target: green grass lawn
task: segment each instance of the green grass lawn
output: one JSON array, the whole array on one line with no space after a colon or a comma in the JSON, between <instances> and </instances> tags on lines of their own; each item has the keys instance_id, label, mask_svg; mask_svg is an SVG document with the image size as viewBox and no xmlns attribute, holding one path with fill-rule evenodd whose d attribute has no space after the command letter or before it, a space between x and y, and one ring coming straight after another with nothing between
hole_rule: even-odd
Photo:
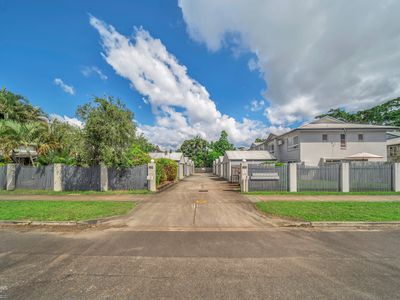
<instances>
[{"instance_id":1,"label":"green grass lawn","mask_svg":"<svg viewBox=\"0 0 400 300\"><path fill-rule=\"evenodd\" d=\"M278 191L256 191L252 192L245 192L241 194L250 195L294 195L292 196L301 195L399 195L400 197L400 192L388 191L378 191L356 192L349 192L345 193L341 192L317 191L308 191L298 192Z\"/></svg>"},{"instance_id":2,"label":"green grass lawn","mask_svg":"<svg viewBox=\"0 0 400 300\"><path fill-rule=\"evenodd\" d=\"M141 189L142 190L127 190L105 191L104 192L98 191L60 191L60 192L49 190L35 190L19 189L15 189L17 190L10 191L4 190L0 190L0 195L8 195L6 194L15 195L67 195L71 194L78 195L108 195L131 194L144 194L153 193L149 191Z\"/></svg>"},{"instance_id":3,"label":"green grass lawn","mask_svg":"<svg viewBox=\"0 0 400 300\"><path fill-rule=\"evenodd\" d=\"M0 201L0 220L13 220L46 221L78 221L95 219L99 218L125 214L131 210L135 206L134 202L97 201L13 201L9 201Z\"/></svg>"},{"instance_id":4,"label":"green grass lawn","mask_svg":"<svg viewBox=\"0 0 400 300\"><path fill-rule=\"evenodd\" d=\"M306 221L400 221L400 202L317 202L295 201L267 201L265 202L257 202L256 207L263 212L267 214L299 220Z\"/></svg>"}]
</instances>

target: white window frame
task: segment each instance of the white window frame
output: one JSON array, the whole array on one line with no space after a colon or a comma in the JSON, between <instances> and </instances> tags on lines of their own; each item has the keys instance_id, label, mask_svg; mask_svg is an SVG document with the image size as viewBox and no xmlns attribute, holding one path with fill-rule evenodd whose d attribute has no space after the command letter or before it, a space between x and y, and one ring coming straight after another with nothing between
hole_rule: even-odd
<instances>
[{"instance_id":1,"label":"white window frame","mask_svg":"<svg viewBox=\"0 0 400 300\"><path fill-rule=\"evenodd\" d=\"M328 134L322 134L322 142L328 142L329 141L328 138ZM323 138L326 137L326 139Z\"/></svg>"},{"instance_id":2,"label":"white window frame","mask_svg":"<svg viewBox=\"0 0 400 300\"><path fill-rule=\"evenodd\" d=\"M287 139L287 149L288 151L292 151L298 149L299 147L299 136L294 136Z\"/></svg>"},{"instance_id":3,"label":"white window frame","mask_svg":"<svg viewBox=\"0 0 400 300\"><path fill-rule=\"evenodd\" d=\"M364 140L364 134L363 133L359 133L357 136L358 138L358 142L364 142L365 138ZM361 140L360 138L361 136Z\"/></svg>"},{"instance_id":4,"label":"white window frame","mask_svg":"<svg viewBox=\"0 0 400 300\"><path fill-rule=\"evenodd\" d=\"M346 133L341 133L340 136L340 147L343 151L344 150L347 148L347 137ZM342 141L342 136L344 136L344 138Z\"/></svg>"}]
</instances>

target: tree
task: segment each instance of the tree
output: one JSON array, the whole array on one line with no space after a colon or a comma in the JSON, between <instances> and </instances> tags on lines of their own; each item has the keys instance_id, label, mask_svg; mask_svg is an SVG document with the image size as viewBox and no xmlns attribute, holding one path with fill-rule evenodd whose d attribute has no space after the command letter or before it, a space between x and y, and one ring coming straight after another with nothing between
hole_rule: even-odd
<instances>
[{"instance_id":1,"label":"tree","mask_svg":"<svg viewBox=\"0 0 400 300\"><path fill-rule=\"evenodd\" d=\"M326 116L330 116L344 121L350 122L365 123L379 125L387 125L400 126L400 98L396 98L380 105L375 106L369 109L359 111L355 113L351 113L347 112L343 109L339 108L335 109L332 109L327 113L316 117L319 118Z\"/></svg>"},{"instance_id":2,"label":"tree","mask_svg":"<svg viewBox=\"0 0 400 300\"><path fill-rule=\"evenodd\" d=\"M158 152L160 151L159 147L149 142L146 137L142 134L141 134L137 136L136 136L133 143L140 148L143 152L147 153L156 151Z\"/></svg>"},{"instance_id":3,"label":"tree","mask_svg":"<svg viewBox=\"0 0 400 300\"><path fill-rule=\"evenodd\" d=\"M41 109L36 107L32 106L29 102L25 97L11 92L4 88L0 90L0 119L20 122L37 121L42 121L46 116Z\"/></svg>"},{"instance_id":4,"label":"tree","mask_svg":"<svg viewBox=\"0 0 400 300\"><path fill-rule=\"evenodd\" d=\"M84 148L87 164L92 165L103 163L107 165L111 165L122 166L128 164L128 153L129 147L133 144L135 137L135 126L133 120L133 113L123 105L120 100L116 100L112 97L104 98L95 97L93 101L77 108L77 115L85 124L83 131Z\"/></svg>"},{"instance_id":5,"label":"tree","mask_svg":"<svg viewBox=\"0 0 400 300\"><path fill-rule=\"evenodd\" d=\"M233 150L235 149L234 145L229 142L228 136L227 132L223 130L224 131L221 131L220 137L217 141L213 142L210 143L210 150L207 157L206 164L207 167L211 167L213 163L214 160L224 155L226 151Z\"/></svg>"},{"instance_id":6,"label":"tree","mask_svg":"<svg viewBox=\"0 0 400 300\"><path fill-rule=\"evenodd\" d=\"M180 151L184 153L183 154L191 159L194 163L196 167L202 167L206 166L206 160L208 153L209 147L209 143L205 140L200 137L201 136L197 136L189 140L185 140L182 144L180 148Z\"/></svg>"}]
</instances>

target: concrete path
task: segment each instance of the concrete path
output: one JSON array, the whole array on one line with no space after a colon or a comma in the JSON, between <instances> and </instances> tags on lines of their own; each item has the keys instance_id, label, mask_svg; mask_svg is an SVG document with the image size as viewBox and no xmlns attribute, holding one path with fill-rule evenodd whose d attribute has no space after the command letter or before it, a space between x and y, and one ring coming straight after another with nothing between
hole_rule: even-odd
<instances>
[{"instance_id":1,"label":"concrete path","mask_svg":"<svg viewBox=\"0 0 400 300\"><path fill-rule=\"evenodd\" d=\"M167 190L153 195L149 197L144 201L140 202L130 215L126 217L110 223L111 225L118 226L126 225L128 230L234 230L260 229L273 226L272 220L262 216L248 199L237 192L238 186L230 184L217 178L209 174L196 174L181 181Z\"/></svg>"}]
</instances>

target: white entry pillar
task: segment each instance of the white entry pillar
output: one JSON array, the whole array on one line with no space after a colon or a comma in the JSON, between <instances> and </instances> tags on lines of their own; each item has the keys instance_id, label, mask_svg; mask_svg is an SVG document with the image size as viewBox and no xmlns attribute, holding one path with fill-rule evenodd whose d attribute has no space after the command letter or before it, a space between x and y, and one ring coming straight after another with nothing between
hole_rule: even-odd
<instances>
[{"instance_id":1,"label":"white entry pillar","mask_svg":"<svg viewBox=\"0 0 400 300\"><path fill-rule=\"evenodd\" d=\"M244 158L243 160L240 166L241 166L240 171L240 182L241 192L248 192L249 190L248 184L249 180L248 171L248 164Z\"/></svg>"},{"instance_id":2,"label":"white entry pillar","mask_svg":"<svg viewBox=\"0 0 400 300\"><path fill-rule=\"evenodd\" d=\"M6 190L15 190L16 186L16 165L14 164L7 164L6 177Z\"/></svg>"},{"instance_id":3,"label":"white entry pillar","mask_svg":"<svg viewBox=\"0 0 400 300\"><path fill-rule=\"evenodd\" d=\"M289 188L289 192L297 192L297 164L295 163L289 163L288 166L288 173L289 185L288 183Z\"/></svg>"},{"instance_id":4,"label":"white entry pillar","mask_svg":"<svg viewBox=\"0 0 400 300\"><path fill-rule=\"evenodd\" d=\"M53 190L56 191L62 191L62 164L58 163L57 163L53 165Z\"/></svg>"},{"instance_id":5,"label":"white entry pillar","mask_svg":"<svg viewBox=\"0 0 400 300\"><path fill-rule=\"evenodd\" d=\"M157 190L156 185L156 165L153 158L151 161L148 165L148 174L147 178L148 182L148 190L154 192Z\"/></svg>"},{"instance_id":6,"label":"white entry pillar","mask_svg":"<svg viewBox=\"0 0 400 300\"><path fill-rule=\"evenodd\" d=\"M100 190L103 191L108 191L108 169L106 165L102 164L100 166Z\"/></svg>"},{"instance_id":7,"label":"white entry pillar","mask_svg":"<svg viewBox=\"0 0 400 300\"><path fill-rule=\"evenodd\" d=\"M393 166L393 173L392 171L393 177L393 191L398 192L400 192L400 163L394 163Z\"/></svg>"},{"instance_id":8,"label":"white entry pillar","mask_svg":"<svg viewBox=\"0 0 400 300\"><path fill-rule=\"evenodd\" d=\"M350 192L350 170L349 163L347 162L342 162L340 166L340 188L341 192Z\"/></svg>"}]
</instances>

